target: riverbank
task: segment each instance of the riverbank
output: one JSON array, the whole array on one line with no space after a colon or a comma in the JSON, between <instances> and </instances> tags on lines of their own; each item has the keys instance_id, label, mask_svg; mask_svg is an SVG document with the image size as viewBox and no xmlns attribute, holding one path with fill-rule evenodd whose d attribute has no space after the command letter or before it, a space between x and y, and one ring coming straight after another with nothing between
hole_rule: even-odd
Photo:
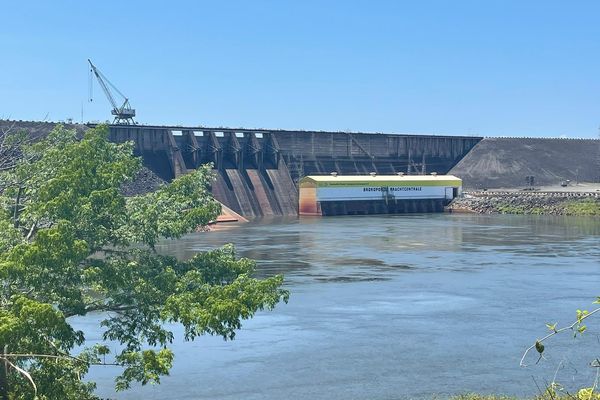
<instances>
[{"instance_id":1,"label":"riverbank","mask_svg":"<svg viewBox=\"0 0 600 400\"><path fill-rule=\"evenodd\" d=\"M561 400L565 399L570 400L600 400L600 394L590 388L584 388L574 393L558 393L555 391L549 389L531 398L533 400ZM450 397L450 400L524 400L528 398L500 395L490 395L474 393L469 393Z\"/></svg>"},{"instance_id":2,"label":"riverbank","mask_svg":"<svg viewBox=\"0 0 600 400\"><path fill-rule=\"evenodd\" d=\"M484 214L521 214L544 215L600 216L600 193L592 192L469 192L462 197L454 200L448 207L449 212L466 212Z\"/></svg>"}]
</instances>

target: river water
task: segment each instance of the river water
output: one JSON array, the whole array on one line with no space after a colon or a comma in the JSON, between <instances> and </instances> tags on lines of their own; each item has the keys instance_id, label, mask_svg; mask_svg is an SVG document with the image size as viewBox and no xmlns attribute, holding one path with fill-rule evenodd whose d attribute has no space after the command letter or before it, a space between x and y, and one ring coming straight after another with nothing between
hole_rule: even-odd
<instances>
[{"instance_id":1,"label":"river water","mask_svg":"<svg viewBox=\"0 0 600 400\"><path fill-rule=\"evenodd\" d=\"M215 231L190 235L178 241L163 242L160 251L183 257L230 242L235 244L240 255L258 260L258 276L283 273L291 295L289 303L280 305L272 312L262 312L246 322L234 341L227 342L215 337L203 337L193 342L184 342L179 328L175 327L175 363L170 376L163 378L160 386L135 386L131 391L116 393L112 390L115 367L94 367L89 377L98 382L98 395L118 399L387 399L428 398L472 391L530 396L556 375L556 379L568 388L592 383L596 372L586 364L600 354L600 318L590 322L589 332L579 339L566 334L547 343L546 358L536 365L537 356L532 354L525 369L518 366L523 350L546 332L545 322L571 323L577 308L593 308L592 302L600 293L600 220L570 217L433 214L427 215L375 216L286 219L220 226ZM92 315L77 321L76 326L84 330L91 343L102 334L97 326L100 316Z\"/></svg>"}]
</instances>

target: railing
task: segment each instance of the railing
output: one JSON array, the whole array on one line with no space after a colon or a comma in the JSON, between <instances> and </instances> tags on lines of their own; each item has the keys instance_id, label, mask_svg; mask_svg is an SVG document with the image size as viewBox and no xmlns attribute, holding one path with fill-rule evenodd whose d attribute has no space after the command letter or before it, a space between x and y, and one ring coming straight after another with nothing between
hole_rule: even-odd
<instances>
[{"instance_id":1,"label":"railing","mask_svg":"<svg viewBox=\"0 0 600 400\"><path fill-rule=\"evenodd\" d=\"M463 195L468 195L476 197L495 197L493 196L502 197L589 197L600 198L600 191L571 192L563 191L488 191L463 191Z\"/></svg>"}]
</instances>

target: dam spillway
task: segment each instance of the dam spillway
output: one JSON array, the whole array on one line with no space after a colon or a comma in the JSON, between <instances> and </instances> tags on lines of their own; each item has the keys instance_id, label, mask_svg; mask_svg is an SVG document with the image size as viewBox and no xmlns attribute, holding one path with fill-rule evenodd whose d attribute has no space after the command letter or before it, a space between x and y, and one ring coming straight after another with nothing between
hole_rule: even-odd
<instances>
[{"instance_id":1,"label":"dam spillway","mask_svg":"<svg viewBox=\"0 0 600 400\"><path fill-rule=\"evenodd\" d=\"M215 198L236 212L247 217L286 215L296 215L298 211L298 181L302 176L328 174L334 171L340 174L359 175L374 172L378 174L395 174L401 172L409 174L446 173L460 161L482 138L478 137L310 131L185 127L145 126L133 125L110 125L110 139L115 142L134 141L136 155L142 156L146 166L167 181L207 163L212 163L217 178L212 187Z\"/></svg>"}]
</instances>

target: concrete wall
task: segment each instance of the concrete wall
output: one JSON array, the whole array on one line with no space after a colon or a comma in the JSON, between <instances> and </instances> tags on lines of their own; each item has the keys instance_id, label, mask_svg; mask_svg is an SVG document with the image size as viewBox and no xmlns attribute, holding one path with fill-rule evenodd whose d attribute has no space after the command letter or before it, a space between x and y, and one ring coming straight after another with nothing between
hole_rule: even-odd
<instances>
[{"instance_id":1,"label":"concrete wall","mask_svg":"<svg viewBox=\"0 0 600 400\"><path fill-rule=\"evenodd\" d=\"M371 172L382 174L393 174L399 172L418 174L436 172L444 175L482 139L478 137L459 137L415 135L371 134L334 132L276 132L276 137L281 150L281 155L287 163L294 181L303 176L314 174L325 174L335 171L342 174L365 174Z\"/></svg>"},{"instance_id":2,"label":"concrete wall","mask_svg":"<svg viewBox=\"0 0 600 400\"><path fill-rule=\"evenodd\" d=\"M482 138L417 135L393 135L335 132L321 132L233 129L196 127L161 127L112 125L111 130L111 140L118 142L129 140L134 141L136 153L144 158L144 164L162 178L168 180L206 163L212 163L217 174L217 179L212 188L215 197L233 210L247 217L278 215L296 215L298 207L297 182L303 176L311 174L326 174L335 171L341 174L366 174L370 172L389 174L400 172L415 174L435 172L445 174Z\"/></svg>"},{"instance_id":3,"label":"concrete wall","mask_svg":"<svg viewBox=\"0 0 600 400\"><path fill-rule=\"evenodd\" d=\"M209 162L213 164L217 177L212 189L216 198L231 209L247 217L275 215L296 215L298 207L297 181L303 176L311 174L328 174L335 171L341 174L367 174L371 172L382 174L393 174L399 172L418 174L435 172L445 174L468 153L482 138L468 137L335 132L321 132L193 127L181 127L126 125L110 125L110 140L117 142L134 141L134 154L143 157L144 165L160 177L167 181ZM47 134L56 124L52 123L25 121L0 121L0 127L11 126L29 131L34 137ZM72 124L67 127L84 131L88 126Z\"/></svg>"}]
</instances>

